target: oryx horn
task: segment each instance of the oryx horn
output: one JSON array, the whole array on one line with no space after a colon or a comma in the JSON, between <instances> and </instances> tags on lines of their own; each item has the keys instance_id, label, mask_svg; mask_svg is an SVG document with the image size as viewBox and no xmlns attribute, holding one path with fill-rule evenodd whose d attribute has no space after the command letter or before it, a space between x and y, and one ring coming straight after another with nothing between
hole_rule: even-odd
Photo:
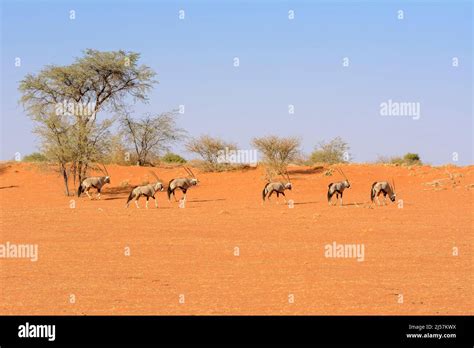
<instances>
[{"instance_id":1,"label":"oryx horn","mask_svg":"<svg viewBox=\"0 0 474 348\"><path fill-rule=\"evenodd\" d=\"M288 171L286 169L285 175L286 173L286 177L289 183L291 183L291 182Z\"/></svg>"},{"instance_id":2,"label":"oryx horn","mask_svg":"<svg viewBox=\"0 0 474 348\"><path fill-rule=\"evenodd\" d=\"M149 170L149 173L153 175L157 181L163 183L164 181L159 178L157 174L153 171Z\"/></svg>"},{"instance_id":3,"label":"oryx horn","mask_svg":"<svg viewBox=\"0 0 474 348\"><path fill-rule=\"evenodd\" d=\"M349 181L348 180L346 176L342 170L343 169L337 168L336 168L338 171L345 179L345 180Z\"/></svg>"},{"instance_id":4,"label":"oryx horn","mask_svg":"<svg viewBox=\"0 0 474 348\"><path fill-rule=\"evenodd\" d=\"M105 176L110 176L104 164L102 162L102 166L104 170L105 171L100 170L105 174L107 175Z\"/></svg>"},{"instance_id":5,"label":"oryx horn","mask_svg":"<svg viewBox=\"0 0 474 348\"><path fill-rule=\"evenodd\" d=\"M185 166L183 167L187 172L187 173L193 177L194 178L196 178L191 169Z\"/></svg>"}]
</instances>

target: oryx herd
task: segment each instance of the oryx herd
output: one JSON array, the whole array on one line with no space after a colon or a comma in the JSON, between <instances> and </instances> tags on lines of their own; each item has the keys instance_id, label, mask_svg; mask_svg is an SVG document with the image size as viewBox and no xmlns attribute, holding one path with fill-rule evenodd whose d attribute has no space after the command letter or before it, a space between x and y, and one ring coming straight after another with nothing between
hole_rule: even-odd
<instances>
[{"instance_id":1,"label":"oryx herd","mask_svg":"<svg viewBox=\"0 0 474 348\"><path fill-rule=\"evenodd\" d=\"M280 193L283 197L286 204L287 203L284 191L287 190L292 190L292 184L288 172L286 172L284 177L285 181L268 182L265 186L262 193L263 203L265 199L270 200L271 194L276 193L278 199ZM384 196L383 204L386 205L386 196L388 195L391 201L394 202L396 198L394 182L392 178L392 185L385 181L375 182L372 184L371 193L371 202L374 203L374 198L379 206L380 204L378 197L382 193ZM344 179L344 181L330 183L328 186L327 196L328 204L331 205L331 200L335 193L336 195L336 200L334 203L335 206L340 197L340 205L343 206L343 193L345 189L351 187L349 180L340 168L335 168Z\"/></svg>"},{"instance_id":2,"label":"oryx herd","mask_svg":"<svg viewBox=\"0 0 474 348\"><path fill-rule=\"evenodd\" d=\"M153 198L156 208L159 208L155 194L165 190L163 182L154 172L150 171L155 178L157 182L141 186L137 186L132 189L127 199L126 206L127 208L133 199L137 208L139 208L138 201L141 196L146 197L146 208L148 208L148 202L150 198ZM181 201L186 201L187 190L200 183L190 168L182 166L189 176L176 178L169 181L167 188L167 195L170 203L172 194L174 199L177 203L175 192L178 188L183 194ZM262 193L262 205L266 199L269 201L271 196L276 192L277 200L281 194L286 204L287 203L285 190L292 190L292 184L287 171L283 175L284 181L268 181L264 187ZM384 181L377 181L372 184L370 194L371 202L380 205L379 196L383 193L383 205L386 205L386 200L387 194L392 202L396 201L395 184L393 178L391 183ZM343 191L351 187L350 183L347 177L340 168L336 168L337 172L345 179L342 181L330 183L328 187L327 195L328 205L337 205L337 201L340 197L340 206L343 206ZM84 191L91 200L92 198L88 191L94 187L97 191L97 198L100 199L101 190L104 185L110 182L110 177L104 165L104 173L107 176L93 177L89 177L83 180L80 185L78 191L79 197ZM336 194L336 199L334 204L331 203L332 197Z\"/></svg>"},{"instance_id":3,"label":"oryx herd","mask_svg":"<svg viewBox=\"0 0 474 348\"><path fill-rule=\"evenodd\" d=\"M155 195L158 192L164 191L164 185L162 180L152 171L149 172L155 177L156 181L155 183L141 186L137 186L132 189L127 199L126 206L127 208L133 199L137 208L139 208L138 201L141 196L146 197L146 208L148 208L148 203L150 198L154 199L156 209L158 205ZM186 194L188 189L198 184L198 180L190 168L182 166L190 177L184 177L172 179L169 183L167 188L168 200L171 201L171 194L177 202L175 191L177 189L182 190L183 196L181 200L186 201ZM89 177L83 180L80 185L78 191L78 196L80 196L84 191L91 200L92 196L88 193L91 188L95 188L97 191L97 199L100 199L101 188L107 183L110 183L110 177L104 165L104 169L107 176L95 177Z\"/></svg>"}]
</instances>

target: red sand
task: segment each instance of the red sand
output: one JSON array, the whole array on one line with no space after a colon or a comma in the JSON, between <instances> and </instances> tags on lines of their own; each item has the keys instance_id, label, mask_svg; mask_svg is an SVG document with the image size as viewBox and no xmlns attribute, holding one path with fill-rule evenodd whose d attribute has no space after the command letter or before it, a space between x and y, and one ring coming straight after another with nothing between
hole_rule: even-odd
<instances>
[{"instance_id":1,"label":"red sand","mask_svg":"<svg viewBox=\"0 0 474 348\"><path fill-rule=\"evenodd\" d=\"M411 168L376 165L352 165L343 167L353 186L345 192L345 207L329 207L325 198L328 183L340 179L337 175L329 176L303 168L290 168L294 189L286 195L296 203L292 209L282 203L261 205L261 193L264 182L262 169L223 173L199 174L200 186L188 190L188 202L184 209L168 202L164 192L158 194L159 208L144 209L144 199L140 201L141 209L123 207L129 190L120 187L121 182L127 180L133 185L152 179L147 168L109 166L112 184L104 188L101 201L63 196L61 179L56 173L35 165L10 163L2 165L0 177L1 243L39 244L39 258L36 263L26 259L0 258L0 314L285 314L473 314L473 217L474 167L448 168L451 173L460 174L455 185L445 179L439 187L424 184L434 180L448 178L444 168L418 167ZM369 207L370 186L373 181L393 178L405 206ZM324 246L333 242L365 244L365 260L325 258ZM166 181L184 174L183 169L159 169L158 173ZM453 256L453 247L459 248L459 256ZM125 256L125 247L130 247L131 256ZM76 208L70 208L70 199L75 200ZM237 246L241 256L233 256ZM75 304L69 301L73 293Z\"/></svg>"}]
</instances>

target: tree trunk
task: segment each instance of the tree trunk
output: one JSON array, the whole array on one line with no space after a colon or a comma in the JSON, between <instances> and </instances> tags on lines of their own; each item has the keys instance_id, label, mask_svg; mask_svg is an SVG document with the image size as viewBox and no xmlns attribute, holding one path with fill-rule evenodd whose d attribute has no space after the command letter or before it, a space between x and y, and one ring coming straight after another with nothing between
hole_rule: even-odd
<instances>
[{"instance_id":1,"label":"tree trunk","mask_svg":"<svg viewBox=\"0 0 474 348\"><path fill-rule=\"evenodd\" d=\"M76 185L76 163L73 163L72 166L71 170L73 178L73 186L75 189Z\"/></svg>"},{"instance_id":2,"label":"tree trunk","mask_svg":"<svg viewBox=\"0 0 474 348\"><path fill-rule=\"evenodd\" d=\"M82 183L83 178L82 177L82 163L80 162L78 162L77 167L78 182L79 184L77 190L77 196L79 197L81 192L80 191L80 186Z\"/></svg>"},{"instance_id":3,"label":"tree trunk","mask_svg":"<svg viewBox=\"0 0 474 348\"><path fill-rule=\"evenodd\" d=\"M64 163L61 163L61 170L63 177L65 188L65 193L68 197L70 193L70 191L69 193L68 182L68 176L66 168Z\"/></svg>"}]
</instances>

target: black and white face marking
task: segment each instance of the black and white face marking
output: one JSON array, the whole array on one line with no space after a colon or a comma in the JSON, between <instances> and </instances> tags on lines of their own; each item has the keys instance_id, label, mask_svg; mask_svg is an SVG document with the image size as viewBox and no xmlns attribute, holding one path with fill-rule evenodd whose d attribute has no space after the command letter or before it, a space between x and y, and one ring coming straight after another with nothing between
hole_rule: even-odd
<instances>
[{"instance_id":1,"label":"black and white face marking","mask_svg":"<svg viewBox=\"0 0 474 348\"><path fill-rule=\"evenodd\" d=\"M163 187L162 183L159 183L155 184L154 190L157 191L163 191L164 187Z\"/></svg>"}]
</instances>

